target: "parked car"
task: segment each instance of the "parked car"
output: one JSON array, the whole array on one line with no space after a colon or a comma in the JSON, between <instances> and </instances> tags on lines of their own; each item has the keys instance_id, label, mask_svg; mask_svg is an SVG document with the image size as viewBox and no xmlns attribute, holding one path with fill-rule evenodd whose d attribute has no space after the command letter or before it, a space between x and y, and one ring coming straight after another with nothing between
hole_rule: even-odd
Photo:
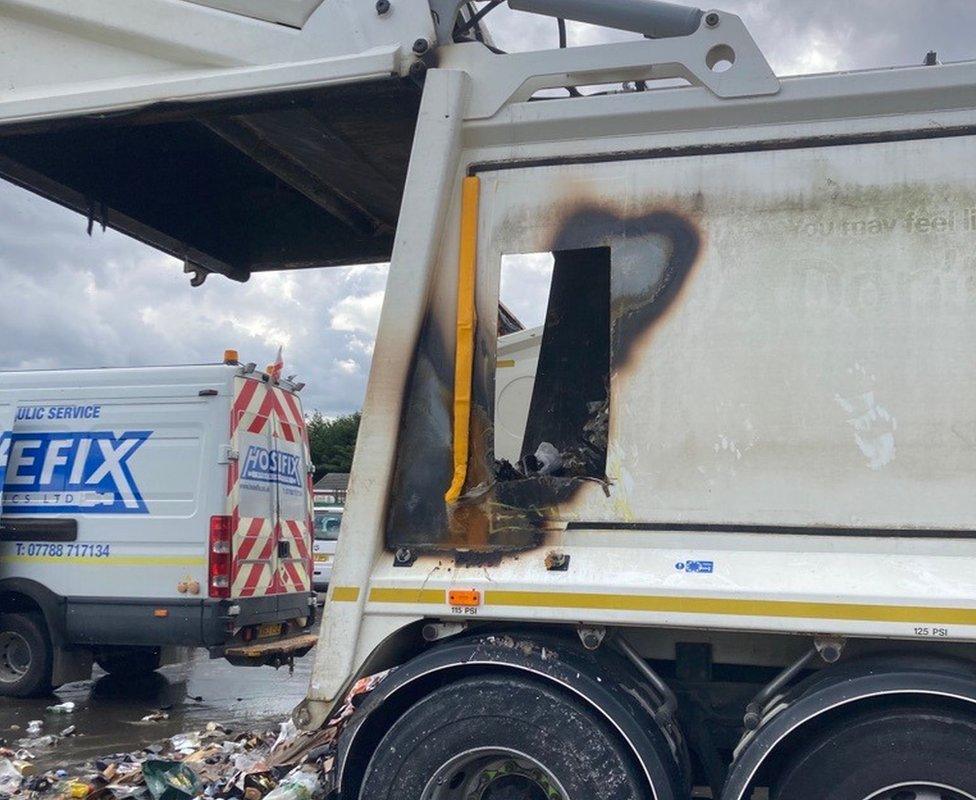
<instances>
[{"instance_id":1,"label":"parked car","mask_svg":"<svg viewBox=\"0 0 976 800\"><path fill-rule=\"evenodd\" d=\"M342 516L343 507L333 506L315 508L314 525L314 537L313 554L314 558L313 579L313 586L316 590L325 591L328 587L332 575L333 563L336 551Z\"/></svg>"}]
</instances>

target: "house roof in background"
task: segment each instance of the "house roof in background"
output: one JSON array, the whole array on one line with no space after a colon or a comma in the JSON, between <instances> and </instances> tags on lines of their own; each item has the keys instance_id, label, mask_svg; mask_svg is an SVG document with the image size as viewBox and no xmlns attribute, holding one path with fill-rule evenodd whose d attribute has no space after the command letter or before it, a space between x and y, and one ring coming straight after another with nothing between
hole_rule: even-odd
<instances>
[{"instance_id":1,"label":"house roof in background","mask_svg":"<svg viewBox=\"0 0 976 800\"><path fill-rule=\"evenodd\" d=\"M314 486L315 491L324 491L347 490L349 481L349 473L326 473Z\"/></svg>"}]
</instances>

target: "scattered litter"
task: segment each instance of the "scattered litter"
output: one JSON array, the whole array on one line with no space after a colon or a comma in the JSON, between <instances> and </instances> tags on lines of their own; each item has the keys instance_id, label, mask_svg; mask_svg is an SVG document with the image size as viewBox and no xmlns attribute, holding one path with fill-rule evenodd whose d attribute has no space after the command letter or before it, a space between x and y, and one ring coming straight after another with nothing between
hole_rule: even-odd
<instances>
[{"instance_id":1,"label":"scattered litter","mask_svg":"<svg viewBox=\"0 0 976 800\"><path fill-rule=\"evenodd\" d=\"M201 748L201 736L197 733L185 733L172 737L170 741L175 751L184 755L191 755Z\"/></svg>"},{"instance_id":2,"label":"scattered litter","mask_svg":"<svg viewBox=\"0 0 976 800\"><path fill-rule=\"evenodd\" d=\"M23 777L31 777L37 774L37 769L35 765L29 761L18 760L13 762L14 767L18 770Z\"/></svg>"},{"instance_id":3,"label":"scattered litter","mask_svg":"<svg viewBox=\"0 0 976 800\"><path fill-rule=\"evenodd\" d=\"M22 774L11 760L5 758L0 760L0 794L5 794L10 795L20 789L23 778Z\"/></svg>"},{"instance_id":4,"label":"scattered litter","mask_svg":"<svg viewBox=\"0 0 976 800\"><path fill-rule=\"evenodd\" d=\"M294 739L299 733L298 729L295 725L293 720L290 718L285 722L280 723L280 731L271 749L272 753L282 745Z\"/></svg>"},{"instance_id":5,"label":"scattered litter","mask_svg":"<svg viewBox=\"0 0 976 800\"><path fill-rule=\"evenodd\" d=\"M68 796L77 800L82 800L88 796L91 792L92 788L89 784L79 781L69 781L66 788Z\"/></svg>"},{"instance_id":6,"label":"scattered litter","mask_svg":"<svg viewBox=\"0 0 976 800\"><path fill-rule=\"evenodd\" d=\"M340 706L328 727L313 732L300 731L291 719L280 724L277 730L235 732L215 720L200 730L181 733L131 752L106 755L84 764L42 771L36 767L34 752L46 752L64 737L75 735L75 725L63 729L60 736L41 735L42 721L32 721L27 729L31 737L18 743L18 751L0 746L0 800L108 800L321 800L334 790L334 769L339 731L369 694L389 675L389 671L358 680ZM168 720L168 713L161 709L142 717L145 722Z\"/></svg>"},{"instance_id":7,"label":"scattered litter","mask_svg":"<svg viewBox=\"0 0 976 800\"><path fill-rule=\"evenodd\" d=\"M320 790L320 779L316 773L297 769L291 773L271 792L267 796L267 800L310 800Z\"/></svg>"},{"instance_id":8,"label":"scattered litter","mask_svg":"<svg viewBox=\"0 0 976 800\"><path fill-rule=\"evenodd\" d=\"M41 731L43 727L43 720L33 720L29 722L26 731L29 736L37 736Z\"/></svg>"},{"instance_id":9,"label":"scattered litter","mask_svg":"<svg viewBox=\"0 0 976 800\"><path fill-rule=\"evenodd\" d=\"M523 472L527 475L534 476L541 476L555 474L563 470L563 461L561 453L553 444L544 441L538 447L534 455L528 455L522 461Z\"/></svg>"},{"instance_id":10,"label":"scattered litter","mask_svg":"<svg viewBox=\"0 0 976 800\"><path fill-rule=\"evenodd\" d=\"M201 788L200 779L192 769L181 762L160 760L150 760L143 764L142 771L147 787L155 800L181 800L194 797Z\"/></svg>"},{"instance_id":11,"label":"scattered litter","mask_svg":"<svg viewBox=\"0 0 976 800\"><path fill-rule=\"evenodd\" d=\"M22 739L17 743L23 747L41 748L42 749L52 747L59 741L59 737L54 735L49 734L37 737Z\"/></svg>"},{"instance_id":12,"label":"scattered litter","mask_svg":"<svg viewBox=\"0 0 976 800\"><path fill-rule=\"evenodd\" d=\"M50 706L48 706L46 710L51 713L62 714L69 714L74 712L76 705L73 701L67 701Z\"/></svg>"}]
</instances>

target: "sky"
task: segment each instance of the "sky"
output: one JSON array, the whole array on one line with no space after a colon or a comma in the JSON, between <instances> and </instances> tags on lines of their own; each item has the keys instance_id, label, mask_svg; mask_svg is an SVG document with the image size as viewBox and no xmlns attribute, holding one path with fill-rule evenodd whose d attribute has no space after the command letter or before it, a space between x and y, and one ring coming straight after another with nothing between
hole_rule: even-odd
<instances>
[{"instance_id":1,"label":"sky","mask_svg":"<svg viewBox=\"0 0 976 800\"><path fill-rule=\"evenodd\" d=\"M19 369L193 363L219 360L226 348L237 348L243 360L267 364L282 345L288 374L295 374L308 385L303 394L305 408L332 416L357 410L363 399L387 274L386 264L256 275L243 285L212 275L201 288L191 289L178 261L113 231L86 236L84 218L13 186L0 183L0 267L4 280L0 298L0 369ZM926 52L935 49L944 62L976 57L976 0L724 0L718 7L741 16L777 74L787 75L921 63ZM556 22L500 7L489 16L496 44L509 51L540 49L556 45ZM628 38L625 34L569 23L569 46L608 42ZM525 265L535 291L544 296L547 265L544 258ZM526 316L540 307L523 289L520 296Z\"/></svg>"}]
</instances>

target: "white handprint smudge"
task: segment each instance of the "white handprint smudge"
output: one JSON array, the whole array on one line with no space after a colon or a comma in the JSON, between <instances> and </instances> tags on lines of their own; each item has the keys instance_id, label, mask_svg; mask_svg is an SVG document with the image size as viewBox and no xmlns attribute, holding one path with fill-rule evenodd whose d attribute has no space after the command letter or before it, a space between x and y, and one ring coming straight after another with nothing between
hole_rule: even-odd
<instances>
[{"instance_id":1,"label":"white handprint smudge","mask_svg":"<svg viewBox=\"0 0 976 800\"><path fill-rule=\"evenodd\" d=\"M836 401L849 416L847 422L855 429L855 441L863 455L867 458L870 469L879 470L894 460L896 453L894 432L897 428L897 420L886 408L877 402L873 391L868 391L856 397L848 399L835 394Z\"/></svg>"}]
</instances>

